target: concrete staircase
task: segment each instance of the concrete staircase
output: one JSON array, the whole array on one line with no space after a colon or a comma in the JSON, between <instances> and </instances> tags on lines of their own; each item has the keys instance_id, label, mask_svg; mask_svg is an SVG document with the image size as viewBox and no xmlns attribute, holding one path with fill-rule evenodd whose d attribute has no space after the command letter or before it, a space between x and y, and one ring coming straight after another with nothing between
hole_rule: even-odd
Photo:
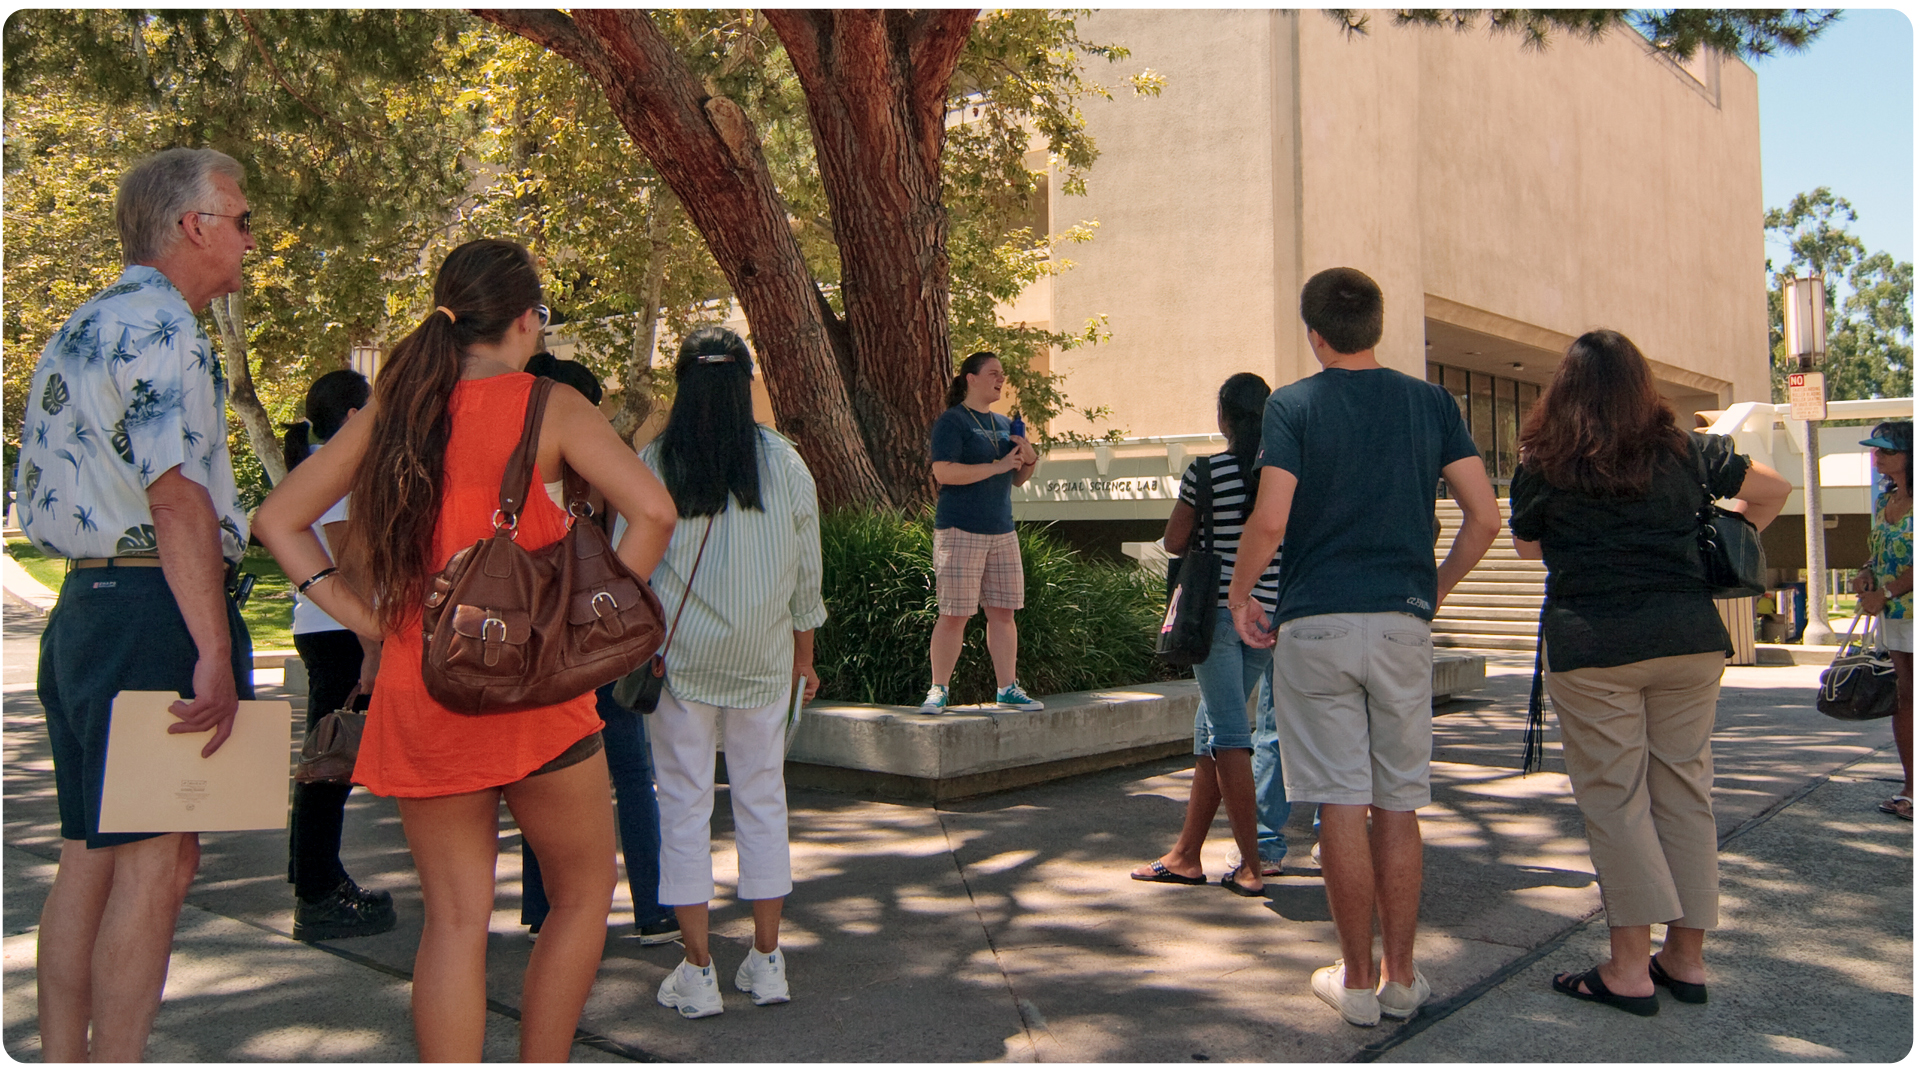
<instances>
[{"instance_id":1,"label":"concrete staircase","mask_svg":"<svg viewBox=\"0 0 1920 1080\"><path fill-rule=\"evenodd\" d=\"M1490 550L1441 606L1432 623L1434 646L1454 648L1533 651L1536 643L1539 614L1545 593L1546 567L1539 561L1521 559L1513 550L1511 535L1507 527L1509 500L1498 499L1501 529ZM1462 514L1450 499L1435 504L1442 531L1436 546L1436 561L1444 558L1462 521Z\"/></svg>"}]
</instances>

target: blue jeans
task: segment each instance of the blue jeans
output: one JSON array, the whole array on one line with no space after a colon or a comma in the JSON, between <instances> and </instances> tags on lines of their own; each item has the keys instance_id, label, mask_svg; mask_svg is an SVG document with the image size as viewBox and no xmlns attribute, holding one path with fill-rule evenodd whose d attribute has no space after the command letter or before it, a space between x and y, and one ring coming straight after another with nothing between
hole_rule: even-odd
<instances>
[{"instance_id":1,"label":"blue jeans","mask_svg":"<svg viewBox=\"0 0 1920 1080\"><path fill-rule=\"evenodd\" d=\"M611 698L611 684L596 689L596 709L605 726L602 732L607 763L614 790L620 837L636 927L643 927L667 918L673 912L658 902L659 882L660 825L650 748L643 715L620 706ZM535 853L523 839L522 925L541 926L550 910Z\"/></svg>"},{"instance_id":2,"label":"blue jeans","mask_svg":"<svg viewBox=\"0 0 1920 1080\"><path fill-rule=\"evenodd\" d=\"M1211 649L1205 660L1194 666L1194 675L1201 692L1201 701L1196 711L1194 751L1197 756L1210 756L1219 749L1252 749L1253 743L1246 707L1247 698L1271 667L1271 652L1244 645L1234 628L1230 613L1223 604L1218 607Z\"/></svg>"},{"instance_id":3,"label":"blue jeans","mask_svg":"<svg viewBox=\"0 0 1920 1080\"><path fill-rule=\"evenodd\" d=\"M1258 846L1261 859L1275 862L1283 860L1288 848L1284 828L1290 816L1292 805L1286 796L1274 707L1271 666L1261 681L1254 742L1253 771L1258 823Z\"/></svg>"}]
</instances>

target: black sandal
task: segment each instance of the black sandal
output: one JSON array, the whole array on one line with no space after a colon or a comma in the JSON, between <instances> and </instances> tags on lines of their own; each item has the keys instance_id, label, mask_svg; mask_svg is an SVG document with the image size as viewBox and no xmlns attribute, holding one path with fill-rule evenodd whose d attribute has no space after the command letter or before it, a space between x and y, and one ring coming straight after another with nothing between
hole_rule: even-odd
<instances>
[{"instance_id":1,"label":"black sandal","mask_svg":"<svg viewBox=\"0 0 1920 1080\"><path fill-rule=\"evenodd\" d=\"M1681 981L1670 976L1661 966L1657 956L1649 958L1649 971L1654 984L1668 988L1675 1000L1690 1004L1705 1004L1708 1000L1706 984Z\"/></svg>"},{"instance_id":2,"label":"black sandal","mask_svg":"<svg viewBox=\"0 0 1920 1080\"><path fill-rule=\"evenodd\" d=\"M1608 1005L1639 1016L1654 1016L1659 1010L1658 996L1651 994L1641 997L1620 995L1608 990L1596 966L1576 975L1560 974L1553 978L1550 985L1553 990L1575 998Z\"/></svg>"},{"instance_id":3,"label":"black sandal","mask_svg":"<svg viewBox=\"0 0 1920 1080\"><path fill-rule=\"evenodd\" d=\"M1264 887L1257 889L1251 889L1240 884L1235 878L1235 871L1228 871L1220 881L1220 884L1231 892L1241 896L1253 898L1261 898L1265 896Z\"/></svg>"}]
</instances>

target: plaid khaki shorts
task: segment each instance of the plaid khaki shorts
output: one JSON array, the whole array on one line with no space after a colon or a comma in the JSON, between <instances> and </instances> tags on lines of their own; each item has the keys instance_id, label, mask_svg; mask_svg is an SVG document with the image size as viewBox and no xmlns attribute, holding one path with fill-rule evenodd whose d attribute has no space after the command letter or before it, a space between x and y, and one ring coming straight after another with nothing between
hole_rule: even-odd
<instances>
[{"instance_id":1,"label":"plaid khaki shorts","mask_svg":"<svg viewBox=\"0 0 1920 1080\"><path fill-rule=\"evenodd\" d=\"M1024 576L1016 533L979 534L948 527L934 530L934 563L939 609L942 615L970 616L983 606L1016 609L1024 607Z\"/></svg>"}]
</instances>

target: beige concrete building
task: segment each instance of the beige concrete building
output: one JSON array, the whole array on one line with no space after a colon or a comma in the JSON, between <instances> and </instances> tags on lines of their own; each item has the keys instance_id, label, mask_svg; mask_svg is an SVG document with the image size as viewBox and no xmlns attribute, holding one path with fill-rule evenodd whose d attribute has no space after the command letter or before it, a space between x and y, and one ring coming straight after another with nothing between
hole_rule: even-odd
<instances>
[{"instance_id":1,"label":"beige concrete building","mask_svg":"<svg viewBox=\"0 0 1920 1080\"><path fill-rule=\"evenodd\" d=\"M1316 371L1296 310L1300 286L1316 270L1345 264L1369 272L1385 289L1388 323L1378 353L1382 363L1454 388L1495 477L1511 475L1516 417L1531 405L1566 345L1585 330L1606 325L1630 335L1653 361L1661 388L1681 415L1769 397L1757 83L1743 62L1709 53L1678 66L1623 29L1595 43L1560 34L1545 51L1526 51L1518 36L1393 27L1390 14L1375 13L1369 35L1350 38L1320 11L1115 10L1087 18L1085 35L1131 48L1130 68L1150 67L1167 78L1161 97L1087 101L1086 121L1102 152L1084 198L1053 193L1047 210L1053 232L1087 219L1100 223L1093 243L1065 253L1077 266L1027 293L1009 315L1062 329L1105 315L1111 340L1049 357L1076 405L1105 404L1137 440L1103 452L1057 452L1019 499L1022 518L1164 518L1172 497L1160 468L1120 468L1115 459L1164 457L1168 473L1206 446L1194 439L1170 448L1167 437L1213 433L1215 389L1232 372L1256 371L1278 386ZM1144 487L1101 490L1098 476L1136 474Z\"/></svg>"}]
</instances>

